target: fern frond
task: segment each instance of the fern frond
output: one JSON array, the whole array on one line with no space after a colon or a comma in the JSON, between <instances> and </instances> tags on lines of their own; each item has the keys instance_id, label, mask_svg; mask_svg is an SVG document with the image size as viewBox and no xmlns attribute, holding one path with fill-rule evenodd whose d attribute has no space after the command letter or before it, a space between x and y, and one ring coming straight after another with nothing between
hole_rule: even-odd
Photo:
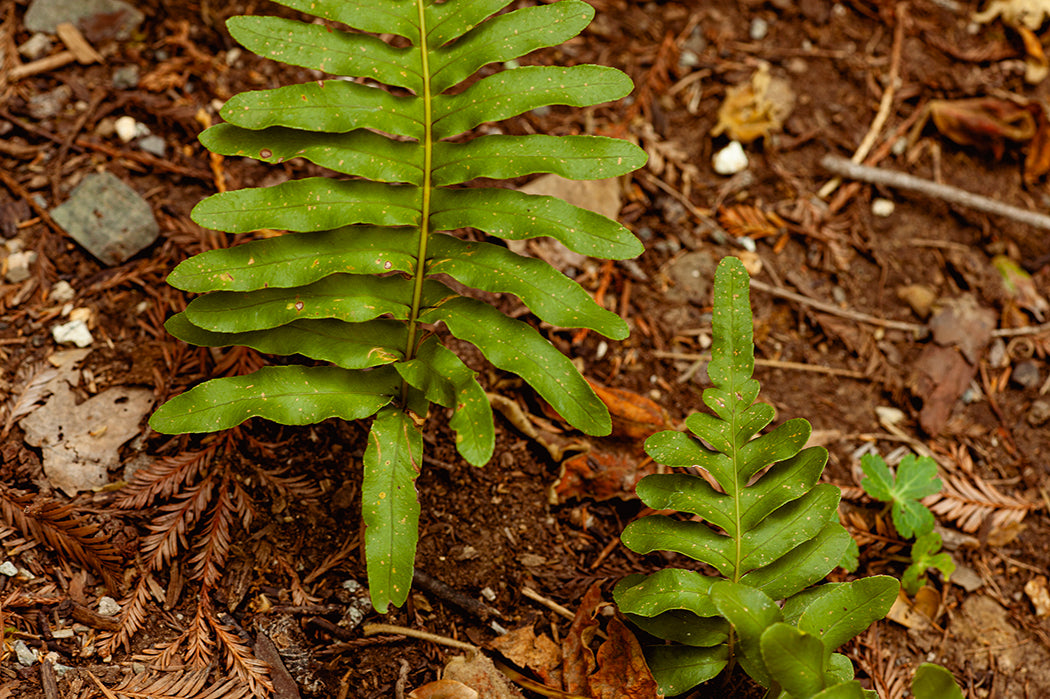
<instances>
[{"instance_id":1,"label":"fern frond","mask_svg":"<svg viewBox=\"0 0 1050 699\"><path fill-rule=\"evenodd\" d=\"M149 601L151 584L150 573L142 574L133 590L121 601L121 610L118 617L119 621L119 629L114 633L106 632L101 634L97 645L101 657L110 657L122 648L130 650L131 646L131 640L136 633L143 628L148 615L147 606Z\"/></svg>"},{"instance_id":2,"label":"fern frond","mask_svg":"<svg viewBox=\"0 0 1050 699\"><path fill-rule=\"evenodd\" d=\"M202 530L196 545L198 552L188 561L192 565L191 578L201 580L203 589L213 589L218 585L231 543L230 529L235 513L229 478L224 478L217 489L211 509L204 519Z\"/></svg>"},{"instance_id":3,"label":"fern frond","mask_svg":"<svg viewBox=\"0 0 1050 699\"><path fill-rule=\"evenodd\" d=\"M182 453L174 456L167 456L155 460L148 465L135 471L130 481L122 489L113 506L119 509L138 509L147 507L178 492L184 484L194 481L209 463L214 454L214 450L207 449L202 451Z\"/></svg>"},{"instance_id":4,"label":"fern frond","mask_svg":"<svg viewBox=\"0 0 1050 699\"><path fill-rule=\"evenodd\" d=\"M231 678L209 685L210 668L190 671L147 672L129 676L112 690L120 696L130 699L246 699L252 696L260 696L253 693L252 689Z\"/></svg>"},{"instance_id":5,"label":"fern frond","mask_svg":"<svg viewBox=\"0 0 1050 699\"><path fill-rule=\"evenodd\" d=\"M804 419L792 419L762 434L774 417L773 407L756 401L761 387L753 377L754 351L748 276L741 261L731 257L721 262L715 276L712 359L707 370L714 387L704 390L703 401L714 414L694 413L685 420L691 435L667 430L646 439L646 451L657 462L672 467L702 469L719 487L699 475L667 473L648 475L637 486L638 497L653 510L673 510L685 516L650 515L629 523L620 540L634 552L673 551L714 567L722 578L709 577L690 569L665 569L648 576L631 576L618 583L613 597L628 617L649 634L682 645L657 645L646 651L653 674L665 694L679 694L716 675L734 660L753 678L765 687L785 686L802 672L811 687L852 683L852 665L833 650L885 614L897 593L898 585L892 578L878 577L813 587L841 562L851 538L838 520L839 489L818 481L828 456L822 447L805 447L811 428ZM788 646L799 652L788 663L780 656Z\"/></svg>"},{"instance_id":6,"label":"fern frond","mask_svg":"<svg viewBox=\"0 0 1050 699\"><path fill-rule=\"evenodd\" d=\"M166 504L160 508L163 513L146 526L152 533L144 537L141 547L142 553L149 555L148 566L150 570L160 570L178 551L188 548L188 533L198 520L210 501L214 480L210 476L181 493L174 502Z\"/></svg>"},{"instance_id":7,"label":"fern frond","mask_svg":"<svg viewBox=\"0 0 1050 699\"><path fill-rule=\"evenodd\" d=\"M212 616L209 620L218 642L223 651L225 669L233 673L236 678L247 687L253 696L268 696L274 691L268 664L255 657L254 653L241 639L234 628L221 622Z\"/></svg>"},{"instance_id":8,"label":"fern frond","mask_svg":"<svg viewBox=\"0 0 1050 699\"><path fill-rule=\"evenodd\" d=\"M165 324L170 332L184 341L211 347L242 345L268 354L301 355L330 365L262 367L249 375L212 379L169 401L154 414L150 425L162 432L209 432L233 427L254 416L296 426L336 417L346 420L375 418L363 488L369 585L377 610L403 603L411 580L418 511L414 493L420 426L432 402L451 409L457 448L467 462L480 466L491 458L495 442L491 410L474 373L431 330L442 322L450 335L474 345L498 368L519 374L570 423L590 434L608 434L611 420L605 407L571 363L532 327L452 290L440 280L447 277L476 290L515 294L540 320L565 327L588 328L617 340L627 336L628 325L551 267L488 242L466 242L446 233L469 227L508 241L548 235L579 253L620 260L641 253L642 245L625 226L557 199L494 186L462 187L481 178L504 179L545 172L576 179L617 177L644 164L644 151L624 141L596 136L470 136L475 127L549 105L589 106L626 96L633 84L621 71L594 65L521 67L470 80L479 69L576 36L595 13L583 0L568 0L501 13L510 0L374 0L278 0L339 27L268 17L236 17L227 23L233 38L259 55L348 79L330 79L236 95L221 109L226 122L204 131L200 140L214 153L276 163L300 157L328 169L334 176L296 179L271 187L222 192L196 205L192 218L202 226L240 234L267 227L291 233L224 250L210 250L177 266L167 281L178 289L203 294ZM379 37L391 35L405 39L395 45Z\"/></svg>"}]
</instances>

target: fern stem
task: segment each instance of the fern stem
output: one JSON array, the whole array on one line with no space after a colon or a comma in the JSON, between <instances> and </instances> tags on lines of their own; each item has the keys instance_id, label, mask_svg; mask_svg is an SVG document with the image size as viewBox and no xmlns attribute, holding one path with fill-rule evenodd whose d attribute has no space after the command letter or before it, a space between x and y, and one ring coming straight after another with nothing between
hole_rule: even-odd
<instances>
[{"instance_id":1,"label":"fern stem","mask_svg":"<svg viewBox=\"0 0 1050 699\"><path fill-rule=\"evenodd\" d=\"M423 176L419 236L412 302L408 322L408 334L405 352L405 360L411 360L415 354L425 266L429 233L429 211L431 203L432 169L432 98L429 71L429 62L426 19L423 0L416 0L418 14L424 115L423 120L424 131L423 140Z\"/></svg>"}]
</instances>

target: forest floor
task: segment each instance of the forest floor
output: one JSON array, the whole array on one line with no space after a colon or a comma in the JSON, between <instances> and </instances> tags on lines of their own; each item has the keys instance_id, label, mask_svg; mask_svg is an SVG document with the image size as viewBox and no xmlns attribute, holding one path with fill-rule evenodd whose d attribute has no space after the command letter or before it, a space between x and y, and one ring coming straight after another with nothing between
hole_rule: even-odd
<instances>
[{"instance_id":1,"label":"forest floor","mask_svg":"<svg viewBox=\"0 0 1050 699\"><path fill-rule=\"evenodd\" d=\"M443 414L430 416L427 465L418 481L422 514L416 585L406 605L381 617L363 603L353 581L365 582L358 503L365 430L351 423L288 429L256 421L216 438L166 438L145 426L148 409L207 376L251 370L262 361L252 351L192 349L167 335L162 322L189 300L163 283L168 270L191 254L235 241L192 224L190 208L217 189L272 184L312 171L300 161L272 167L248 160L213 161L195 138L233 93L314 78L239 50L222 25L231 14L285 12L264 1L139 2L145 18L128 34L120 35L122 17L97 15L78 24L97 58L42 66L32 63L66 49L56 37L24 56L26 0L0 0L0 254L0 441L0 698L96 697L152 667L173 670L187 696L204 696L185 679L194 668L213 668L214 696L241 696L242 687L274 684L274 697L393 697L437 679L455 648L394 633L365 635L362 624L387 623L487 646L502 629L533 628L557 647L571 624L535 598L576 611L588 588L599 582L606 601L614 580L682 560L626 551L617 536L643 509L632 488L646 466L630 438L581 441L538 411L526 388L467 354L487 390L507 398L542 435L534 440L498 414L496 457L482 469L459 459ZM806 417L831 458L824 477L844 490L841 519L861 547L858 575L903 573L910 545L893 532L881 507L860 490L860 455L876 451L893 464L909 451L936 458L945 486L935 505L939 529L958 568L950 583L934 573L925 592L844 647L863 682L887 699L905 697L913 667L929 660L949 667L970 698L1050 697L1048 462L1050 458L1050 326L1050 247L1047 230L914 192L846 181L817 195L833 177L820 163L829 154L860 160L1035 211L1047 210L1050 128L1039 31L974 18L979 3L950 0L645 2L590 0L598 12L592 26L564 46L531 54L522 63L598 63L624 69L637 84L632 97L593 109L541 109L498 125L505 133L593 133L633 139L650 154L648 166L610 187L570 194L611 210L646 243L637 261L602 264L534 247L628 321L633 333L624 343L545 327L544 332L598 384L631 392L621 400L662 405L673 424L702 407L714 267L722 256L739 255L751 272L760 399L776 407L779 420ZM49 216L89 174L110 172L142 196L160 227L157 240L130 258L103 265ZM118 433L92 489L44 469L69 419L93 434ZM733 132L715 128L727 97L760 116L721 125L744 132L749 166L732 176L716 175L711 162ZM93 337L86 353L55 342L53 327L82 319ZM740 679L689 696L754 696ZM121 140L122 116L148 128ZM498 300L503 311L528 318L514 298Z\"/></svg>"}]
</instances>

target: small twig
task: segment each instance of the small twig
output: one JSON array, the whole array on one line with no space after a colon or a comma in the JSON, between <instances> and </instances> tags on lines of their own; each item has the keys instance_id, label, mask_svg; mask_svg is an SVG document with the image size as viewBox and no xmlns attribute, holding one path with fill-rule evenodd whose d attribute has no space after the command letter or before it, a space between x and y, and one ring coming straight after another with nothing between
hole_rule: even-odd
<instances>
[{"instance_id":1,"label":"small twig","mask_svg":"<svg viewBox=\"0 0 1050 699\"><path fill-rule=\"evenodd\" d=\"M886 87L883 93L878 111L859 147L850 160L854 163L862 163L874 145L891 112L898 82L901 59L901 50L903 41L905 4L900 2L897 6L897 19L895 27L891 58L890 69ZM833 193L841 183L841 178L837 177L827 182L819 191L817 196L821 199L825 199Z\"/></svg>"},{"instance_id":2,"label":"small twig","mask_svg":"<svg viewBox=\"0 0 1050 699\"><path fill-rule=\"evenodd\" d=\"M858 371L805 363L755 358L755 365L771 368L805 371L861 379L869 378L866 374ZM687 361L693 361L699 364L710 361L711 357L710 353L691 353L655 350L651 353L658 358L677 359ZM694 368L690 367L691 371L695 372Z\"/></svg>"},{"instance_id":3,"label":"small twig","mask_svg":"<svg viewBox=\"0 0 1050 699\"><path fill-rule=\"evenodd\" d=\"M60 236L65 237L66 233L52 218L48 210L39 204L30 194L17 180L0 168L0 181L14 194L25 201L48 227L53 231Z\"/></svg>"},{"instance_id":4,"label":"small twig","mask_svg":"<svg viewBox=\"0 0 1050 699\"><path fill-rule=\"evenodd\" d=\"M709 212L698 208L683 194L669 185L661 179L649 172L644 170L639 170L636 174L641 175L646 181L660 189L680 203L700 222L710 227L714 230L724 233L729 237L728 235L714 219L710 217Z\"/></svg>"},{"instance_id":5,"label":"small twig","mask_svg":"<svg viewBox=\"0 0 1050 699\"><path fill-rule=\"evenodd\" d=\"M374 624L365 624L362 628L364 635L368 636L387 633L410 637L475 653L481 651L477 646L450 638L415 629L395 625L372 623Z\"/></svg>"},{"instance_id":6,"label":"small twig","mask_svg":"<svg viewBox=\"0 0 1050 699\"><path fill-rule=\"evenodd\" d=\"M860 165L844 158L828 154L821 159L820 164L828 170L844 177L893 188L914 191L927 196L987 213L1008 218L1039 228L1050 230L1050 216L1045 215L1003 203L990 198L954 187L937 183L905 173Z\"/></svg>"},{"instance_id":7,"label":"small twig","mask_svg":"<svg viewBox=\"0 0 1050 699\"><path fill-rule=\"evenodd\" d=\"M993 330L990 334L994 337L1015 337L1039 334L1043 332L1050 332L1050 322L1038 325L1015 328L1001 328Z\"/></svg>"},{"instance_id":8,"label":"small twig","mask_svg":"<svg viewBox=\"0 0 1050 699\"><path fill-rule=\"evenodd\" d=\"M524 596L546 607L557 614L570 620L575 620L575 615L570 610L548 598L541 595L537 592L528 587L523 587L521 591ZM607 639L607 635L599 629L595 634L600 638Z\"/></svg>"},{"instance_id":9,"label":"small twig","mask_svg":"<svg viewBox=\"0 0 1050 699\"><path fill-rule=\"evenodd\" d=\"M839 308L832 304L815 300L787 290L771 286L757 280L751 280L750 287L805 305L810 306L824 312L867 324L914 333L921 336L927 331L925 326L913 323L883 319L859 312ZM839 159L851 165L850 161Z\"/></svg>"},{"instance_id":10,"label":"small twig","mask_svg":"<svg viewBox=\"0 0 1050 699\"><path fill-rule=\"evenodd\" d=\"M474 616L483 621L487 621L494 617L502 616L498 611L431 576L418 568L415 568L413 574L413 583L425 591L458 608Z\"/></svg>"},{"instance_id":11,"label":"small twig","mask_svg":"<svg viewBox=\"0 0 1050 699\"><path fill-rule=\"evenodd\" d=\"M402 658L400 660L400 668L397 680L395 684L395 699L405 699L405 692L408 680L410 665L406 659Z\"/></svg>"}]
</instances>

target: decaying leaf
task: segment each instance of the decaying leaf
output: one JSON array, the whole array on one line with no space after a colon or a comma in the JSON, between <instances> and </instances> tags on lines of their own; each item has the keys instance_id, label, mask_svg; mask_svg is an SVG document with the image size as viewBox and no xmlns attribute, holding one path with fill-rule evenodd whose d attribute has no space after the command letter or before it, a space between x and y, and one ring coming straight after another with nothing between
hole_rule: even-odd
<instances>
[{"instance_id":1,"label":"decaying leaf","mask_svg":"<svg viewBox=\"0 0 1050 699\"><path fill-rule=\"evenodd\" d=\"M458 681L442 679L429 683L414 690L406 695L407 699L480 699L478 692Z\"/></svg>"},{"instance_id":2,"label":"decaying leaf","mask_svg":"<svg viewBox=\"0 0 1050 699\"><path fill-rule=\"evenodd\" d=\"M1050 0L992 0L983 11L978 12L973 15L973 21L979 24L988 23L1001 16L1004 23L1017 27L1023 26L1034 31L1040 28L1050 13Z\"/></svg>"},{"instance_id":3,"label":"decaying leaf","mask_svg":"<svg viewBox=\"0 0 1050 699\"><path fill-rule=\"evenodd\" d=\"M1004 286L1014 302L1021 308L1031 313L1039 322L1043 322L1046 314L1050 309L1050 305L1037 288L1031 276L1015 262L1005 255L998 255L993 258L992 263L1003 279Z\"/></svg>"},{"instance_id":4,"label":"decaying leaf","mask_svg":"<svg viewBox=\"0 0 1050 699\"><path fill-rule=\"evenodd\" d=\"M731 139L744 143L750 143L780 130L795 105L796 96L788 80L771 76L768 64L762 63L747 83L728 88L718 114L718 121L710 133L715 137L725 132Z\"/></svg>"},{"instance_id":5,"label":"decaying leaf","mask_svg":"<svg viewBox=\"0 0 1050 699\"><path fill-rule=\"evenodd\" d=\"M518 666L533 671L547 686L562 688L561 651L557 644L545 635L537 635L531 625L527 625L496 638L488 646L499 652Z\"/></svg>"},{"instance_id":6,"label":"decaying leaf","mask_svg":"<svg viewBox=\"0 0 1050 699\"><path fill-rule=\"evenodd\" d=\"M645 661L640 643L618 616L613 616L607 626L608 639L599 648L597 655L597 671L588 678L591 695L597 699L656 699L659 695L658 687Z\"/></svg>"},{"instance_id":7,"label":"decaying leaf","mask_svg":"<svg viewBox=\"0 0 1050 699\"><path fill-rule=\"evenodd\" d=\"M996 158L1001 158L1006 148L1006 142L1028 143L1037 133L1037 118L1043 116L1037 105L1019 105L1007 100L989 97L960 100L933 100L927 105L924 116L918 120L912 131L911 140L916 139L928 120L932 120L938 131L957 144L991 150Z\"/></svg>"},{"instance_id":8,"label":"decaying leaf","mask_svg":"<svg viewBox=\"0 0 1050 699\"><path fill-rule=\"evenodd\" d=\"M442 675L442 679L460 683L476 691L479 699L523 699L523 695L514 686L507 677L498 670L490 659L482 653L474 653L471 657L455 656L447 663ZM444 695L440 694L432 697L447 697L447 699L469 699L469 695L463 694Z\"/></svg>"},{"instance_id":9,"label":"decaying leaf","mask_svg":"<svg viewBox=\"0 0 1050 699\"><path fill-rule=\"evenodd\" d=\"M1043 81L1050 72L1050 64L1038 36L1031 30L1024 26L1016 28L1023 41L1026 53L1025 62L1025 81L1031 84L1037 84Z\"/></svg>"}]
</instances>

